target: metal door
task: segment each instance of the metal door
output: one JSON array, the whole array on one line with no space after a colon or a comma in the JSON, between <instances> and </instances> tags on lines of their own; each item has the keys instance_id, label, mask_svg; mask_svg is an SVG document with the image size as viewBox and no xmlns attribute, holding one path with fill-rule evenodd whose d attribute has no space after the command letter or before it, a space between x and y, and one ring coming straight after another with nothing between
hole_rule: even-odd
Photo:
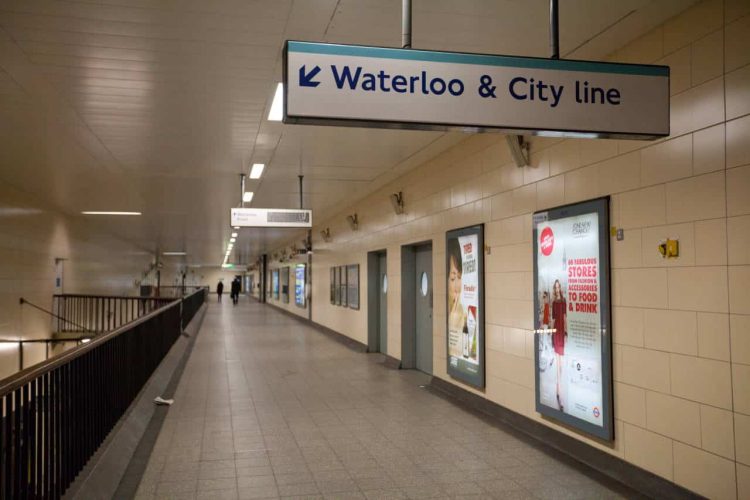
<instances>
[{"instance_id":1,"label":"metal door","mask_svg":"<svg viewBox=\"0 0 750 500\"><path fill-rule=\"evenodd\" d=\"M416 369L432 375L433 358L432 339L433 333L433 291L432 268L432 245L424 245L415 248L416 290Z\"/></svg>"},{"instance_id":2,"label":"metal door","mask_svg":"<svg viewBox=\"0 0 750 500\"><path fill-rule=\"evenodd\" d=\"M378 255L378 340L378 351L382 353L387 353L387 296L388 288L387 265L386 253L382 253Z\"/></svg>"}]
</instances>

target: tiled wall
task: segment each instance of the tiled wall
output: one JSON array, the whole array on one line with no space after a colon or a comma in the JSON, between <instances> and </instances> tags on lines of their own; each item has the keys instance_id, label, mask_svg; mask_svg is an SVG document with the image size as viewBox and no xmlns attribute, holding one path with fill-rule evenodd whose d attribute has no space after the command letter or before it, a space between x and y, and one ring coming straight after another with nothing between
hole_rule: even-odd
<instances>
[{"instance_id":1,"label":"tiled wall","mask_svg":"<svg viewBox=\"0 0 750 500\"><path fill-rule=\"evenodd\" d=\"M458 384L446 375L444 231L482 222L491 252L486 258L487 387L482 396L711 498L750 498L750 3L746 0L710 0L697 5L611 55L611 61L670 64L671 68L671 137L655 142L532 139L532 166L519 169L511 161L502 135L475 135L313 229L313 320L362 342L367 340L366 252L385 248L388 253L388 354L400 358L400 246L432 239L434 270L434 375ZM611 195L611 224L624 229L624 241L612 241L612 282L616 440L610 448L541 418L534 410L531 213L538 210L604 195ZM361 264L362 309L357 311L328 304L329 266L351 263ZM657 244L665 237L680 238L680 258L665 262L657 252ZM407 213L395 216L387 195L402 190ZM344 216L357 212L361 228L353 233ZM324 243L318 233L329 226L334 240Z\"/></svg>"}]
</instances>

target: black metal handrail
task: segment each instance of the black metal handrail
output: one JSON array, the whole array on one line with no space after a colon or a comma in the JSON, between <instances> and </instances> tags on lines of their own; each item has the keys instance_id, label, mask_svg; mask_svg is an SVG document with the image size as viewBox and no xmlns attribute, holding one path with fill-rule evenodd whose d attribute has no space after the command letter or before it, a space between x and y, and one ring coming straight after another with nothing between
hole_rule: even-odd
<instances>
[{"instance_id":1,"label":"black metal handrail","mask_svg":"<svg viewBox=\"0 0 750 500\"><path fill-rule=\"evenodd\" d=\"M207 294L202 290L181 300L176 300L113 331L97 336L90 341L0 381L0 400L2 404L2 419L0 423L0 499L31 498L60 498L124 413L182 332L181 318L196 313Z\"/></svg>"},{"instance_id":2,"label":"black metal handrail","mask_svg":"<svg viewBox=\"0 0 750 500\"><path fill-rule=\"evenodd\" d=\"M171 302L174 298L126 296L111 296L72 294L53 295L53 305L51 314L53 314L53 332L80 333L100 333L114 330Z\"/></svg>"}]
</instances>

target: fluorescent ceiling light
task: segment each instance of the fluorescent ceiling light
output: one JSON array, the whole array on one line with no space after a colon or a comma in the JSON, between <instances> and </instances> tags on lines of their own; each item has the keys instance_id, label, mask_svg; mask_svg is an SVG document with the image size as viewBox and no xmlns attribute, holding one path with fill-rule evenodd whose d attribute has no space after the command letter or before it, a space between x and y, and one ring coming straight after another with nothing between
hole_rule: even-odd
<instances>
[{"instance_id":1,"label":"fluorescent ceiling light","mask_svg":"<svg viewBox=\"0 0 750 500\"><path fill-rule=\"evenodd\" d=\"M162 255L167 256L183 256L187 255L186 252L182 251L172 251L168 252L162 252Z\"/></svg>"},{"instance_id":2,"label":"fluorescent ceiling light","mask_svg":"<svg viewBox=\"0 0 750 500\"><path fill-rule=\"evenodd\" d=\"M250 191L243 193L243 202L244 202L248 203L252 201L254 193Z\"/></svg>"},{"instance_id":3,"label":"fluorescent ceiling light","mask_svg":"<svg viewBox=\"0 0 750 500\"><path fill-rule=\"evenodd\" d=\"M234 226L233 229L238 230L241 228L238 226Z\"/></svg>"},{"instance_id":4,"label":"fluorescent ceiling light","mask_svg":"<svg viewBox=\"0 0 750 500\"><path fill-rule=\"evenodd\" d=\"M230 238L230 243L234 243L236 240L236 238Z\"/></svg>"},{"instance_id":5,"label":"fluorescent ceiling light","mask_svg":"<svg viewBox=\"0 0 750 500\"><path fill-rule=\"evenodd\" d=\"M85 215L114 215L135 216L140 216L142 212L135 212L113 211L82 211L81 213Z\"/></svg>"},{"instance_id":6,"label":"fluorescent ceiling light","mask_svg":"<svg viewBox=\"0 0 750 500\"><path fill-rule=\"evenodd\" d=\"M269 113L268 118L269 121L281 121L283 117L283 83L278 83Z\"/></svg>"},{"instance_id":7,"label":"fluorescent ceiling light","mask_svg":"<svg viewBox=\"0 0 750 500\"><path fill-rule=\"evenodd\" d=\"M250 178L253 179L259 179L261 176L263 172L265 165L261 163L255 163L254 165L253 163L250 173Z\"/></svg>"},{"instance_id":8,"label":"fluorescent ceiling light","mask_svg":"<svg viewBox=\"0 0 750 500\"><path fill-rule=\"evenodd\" d=\"M232 238L236 238L238 235L239 234L235 232L234 231L231 235Z\"/></svg>"}]
</instances>

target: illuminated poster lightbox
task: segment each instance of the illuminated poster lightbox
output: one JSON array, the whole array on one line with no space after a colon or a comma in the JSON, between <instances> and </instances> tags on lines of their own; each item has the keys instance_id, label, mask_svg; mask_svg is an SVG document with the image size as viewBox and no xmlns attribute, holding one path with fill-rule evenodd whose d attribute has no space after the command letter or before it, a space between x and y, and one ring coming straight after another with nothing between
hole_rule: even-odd
<instances>
[{"instance_id":1,"label":"illuminated poster lightbox","mask_svg":"<svg viewBox=\"0 0 750 500\"><path fill-rule=\"evenodd\" d=\"M479 388L485 387L484 349L485 345L484 324L484 252L483 225L478 225L450 231L446 233L447 341L447 372L452 377Z\"/></svg>"},{"instance_id":2,"label":"illuminated poster lightbox","mask_svg":"<svg viewBox=\"0 0 750 500\"><path fill-rule=\"evenodd\" d=\"M535 362L536 411L544 415L605 440L613 440L610 286L609 237L609 197L536 212L533 217Z\"/></svg>"}]
</instances>

